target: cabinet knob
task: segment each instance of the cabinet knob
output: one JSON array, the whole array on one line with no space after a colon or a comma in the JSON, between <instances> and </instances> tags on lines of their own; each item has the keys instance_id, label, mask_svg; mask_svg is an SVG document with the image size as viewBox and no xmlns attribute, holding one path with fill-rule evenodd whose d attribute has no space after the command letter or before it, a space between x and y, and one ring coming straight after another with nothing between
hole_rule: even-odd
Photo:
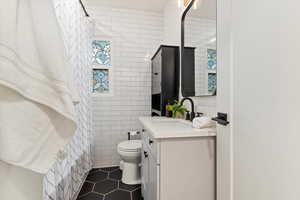
<instances>
[{"instance_id":1,"label":"cabinet knob","mask_svg":"<svg viewBox=\"0 0 300 200\"><path fill-rule=\"evenodd\" d=\"M145 150L144 152L144 157L147 158L148 156L148 154Z\"/></svg>"}]
</instances>

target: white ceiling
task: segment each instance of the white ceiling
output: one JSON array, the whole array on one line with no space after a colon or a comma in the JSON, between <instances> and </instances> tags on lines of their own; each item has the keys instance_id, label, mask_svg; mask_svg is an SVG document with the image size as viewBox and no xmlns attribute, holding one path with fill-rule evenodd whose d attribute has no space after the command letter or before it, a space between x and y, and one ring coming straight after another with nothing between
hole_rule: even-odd
<instances>
[{"instance_id":1,"label":"white ceiling","mask_svg":"<svg viewBox=\"0 0 300 200\"><path fill-rule=\"evenodd\" d=\"M163 11L165 5L168 0L83 0L86 2L91 5L94 4L98 4L107 5L118 8L122 8L133 9L151 11L156 11L158 12ZM173 0L175 1L177 0Z\"/></svg>"}]
</instances>

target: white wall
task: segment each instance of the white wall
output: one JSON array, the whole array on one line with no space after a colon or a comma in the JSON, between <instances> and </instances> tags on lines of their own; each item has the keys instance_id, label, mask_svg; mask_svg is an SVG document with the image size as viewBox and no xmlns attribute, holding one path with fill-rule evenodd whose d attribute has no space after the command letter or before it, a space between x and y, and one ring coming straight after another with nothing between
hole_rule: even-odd
<instances>
[{"instance_id":1,"label":"white wall","mask_svg":"<svg viewBox=\"0 0 300 200\"><path fill-rule=\"evenodd\" d=\"M91 15L96 21L96 32L97 38L108 38L112 40L113 60L113 95L106 97L96 96L93 101L93 130L95 138L95 167L111 166L119 164L119 156L117 152L117 144L127 139L127 132L131 130L141 129L141 125L138 121L138 117L151 114L151 71L150 59L159 46L162 42L163 32L163 17L162 13L149 12L133 10L113 8L109 6L102 6L100 1L89 3L88 8Z\"/></svg>"},{"instance_id":2,"label":"white wall","mask_svg":"<svg viewBox=\"0 0 300 200\"><path fill-rule=\"evenodd\" d=\"M196 112L200 112L206 114L204 115L212 117L216 115L216 103L217 99L216 96L205 96L201 97L192 97L192 100L193 98L195 104L195 108ZM187 105L188 107L188 104Z\"/></svg>"},{"instance_id":3,"label":"white wall","mask_svg":"<svg viewBox=\"0 0 300 200\"><path fill-rule=\"evenodd\" d=\"M263 0L232 0L231 24L227 24L231 29L232 42L224 42L232 47L231 55L232 67L231 74L233 78L232 86L233 90L232 98L233 119L234 169L233 173L234 183L233 195L235 200L280 200L284 199L291 200L298 200L300 195L299 185L300 175L300 145L299 125L300 95L299 91L300 81L299 76L300 72L299 63L300 41L299 37L300 29L300 14L299 10L300 2L292 0L281 1Z\"/></svg>"},{"instance_id":4,"label":"white wall","mask_svg":"<svg viewBox=\"0 0 300 200\"><path fill-rule=\"evenodd\" d=\"M166 3L164 10L164 32L163 43L166 45L175 45L180 46L181 42L181 18L183 10L183 6L179 6L177 0L168 0Z\"/></svg>"}]
</instances>

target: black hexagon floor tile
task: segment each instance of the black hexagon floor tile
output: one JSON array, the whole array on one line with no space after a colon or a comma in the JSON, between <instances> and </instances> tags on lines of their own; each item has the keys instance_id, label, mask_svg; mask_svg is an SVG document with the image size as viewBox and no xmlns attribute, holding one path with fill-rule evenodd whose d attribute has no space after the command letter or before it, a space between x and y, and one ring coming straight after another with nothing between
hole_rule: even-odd
<instances>
[{"instance_id":1,"label":"black hexagon floor tile","mask_svg":"<svg viewBox=\"0 0 300 200\"><path fill-rule=\"evenodd\" d=\"M108 173L106 172L100 171L96 171L98 172L91 173L89 174L86 180L93 182L96 182L94 183L105 180L108 176Z\"/></svg>"},{"instance_id":2,"label":"black hexagon floor tile","mask_svg":"<svg viewBox=\"0 0 300 200\"><path fill-rule=\"evenodd\" d=\"M91 169L89 173L93 173L101 170L99 169L101 168L93 168L92 171Z\"/></svg>"},{"instance_id":3,"label":"black hexagon floor tile","mask_svg":"<svg viewBox=\"0 0 300 200\"><path fill-rule=\"evenodd\" d=\"M117 180L121 180L122 176L122 171L119 169L118 169L114 171L109 173L109 178L112 179Z\"/></svg>"},{"instance_id":4,"label":"black hexagon floor tile","mask_svg":"<svg viewBox=\"0 0 300 200\"><path fill-rule=\"evenodd\" d=\"M104 196L99 194L94 193L90 193L88 194L83 196L78 199L79 200L104 200Z\"/></svg>"},{"instance_id":5,"label":"black hexagon floor tile","mask_svg":"<svg viewBox=\"0 0 300 200\"><path fill-rule=\"evenodd\" d=\"M111 172L116 170L120 168L118 167L107 167L105 168L101 168L102 171Z\"/></svg>"},{"instance_id":6,"label":"black hexagon floor tile","mask_svg":"<svg viewBox=\"0 0 300 200\"><path fill-rule=\"evenodd\" d=\"M103 194L106 194L118 188L118 184L117 181L111 180L105 180L100 182L99 182L95 185L94 190L95 192Z\"/></svg>"},{"instance_id":7,"label":"black hexagon floor tile","mask_svg":"<svg viewBox=\"0 0 300 200\"><path fill-rule=\"evenodd\" d=\"M141 188L138 189L132 192L132 200L142 200Z\"/></svg>"},{"instance_id":8,"label":"black hexagon floor tile","mask_svg":"<svg viewBox=\"0 0 300 200\"><path fill-rule=\"evenodd\" d=\"M94 184L93 183L85 182L83 185L79 194L79 197L92 191L94 186Z\"/></svg>"},{"instance_id":9,"label":"black hexagon floor tile","mask_svg":"<svg viewBox=\"0 0 300 200\"><path fill-rule=\"evenodd\" d=\"M120 190L117 190L113 192L107 195L106 195L104 200L131 200L131 197L130 192L128 192Z\"/></svg>"},{"instance_id":10,"label":"black hexagon floor tile","mask_svg":"<svg viewBox=\"0 0 300 200\"><path fill-rule=\"evenodd\" d=\"M133 191L136 190L136 189L141 187L141 185L129 185L125 184L120 181L119 186L119 188L125 190L129 191Z\"/></svg>"},{"instance_id":11,"label":"black hexagon floor tile","mask_svg":"<svg viewBox=\"0 0 300 200\"><path fill-rule=\"evenodd\" d=\"M80 192L78 200L142 200L141 191L141 185L127 185L121 182L122 175L122 171L117 167L110 167L106 168L102 168L92 169L89 174L85 183L84 183Z\"/></svg>"}]
</instances>

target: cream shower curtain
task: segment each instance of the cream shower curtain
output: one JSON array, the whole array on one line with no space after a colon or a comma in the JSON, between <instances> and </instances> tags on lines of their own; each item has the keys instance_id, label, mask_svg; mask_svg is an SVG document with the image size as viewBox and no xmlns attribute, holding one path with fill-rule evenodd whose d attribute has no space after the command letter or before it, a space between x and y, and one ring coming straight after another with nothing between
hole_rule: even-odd
<instances>
[{"instance_id":1,"label":"cream shower curtain","mask_svg":"<svg viewBox=\"0 0 300 200\"><path fill-rule=\"evenodd\" d=\"M77 129L71 142L64 150L65 154L67 155L65 159L59 159L46 175L44 181L44 200L73 200L77 193L78 193L88 171L92 168L93 162L93 146L92 123L92 106L91 85L92 75L91 58L92 52L91 45L94 34L94 22L90 18L86 18L78 1L79 0L54 0L54 5L59 23L63 34L63 38L67 53L67 57L72 69L72 75L76 88L78 88L79 102L75 107L77 125Z\"/></svg>"},{"instance_id":2,"label":"cream shower curtain","mask_svg":"<svg viewBox=\"0 0 300 200\"><path fill-rule=\"evenodd\" d=\"M0 160L10 164L26 168L36 172L45 174L51 168L58 158L65 156L61 150L71 141L76 129L74 101L77 101L77 95L72 85L71 76L71 68L67 61L61 33L57 21L52 0L11 0L7 1L1 0L0 15Z\"/></svg>"},{"instance_id":3,"label":"cream shower curtain","mask_svg":"<svg viewBox=\"0 0 300 200\"><path fill-rule=\"evenodd\" d=\"M93 22L85 17L77 0L38 0L0 0L1 4L0 11L0 120L0 158L7 162L31 169L45 174L43 186L43 200L70 200L75 197L86 174L91 168L93 162L91 124L91 79L92 73L90 64L91 42L93 34ZM36 80L47 79L42 89L27 79L32 79ZM43 157L43 153L49 153L45 145L37 145L42 144L53 145L52 153ZM31 136L36 137L42 141L33 143ZM2 146L7 139L13 145ZM55 131L55 135L41 129ZM30 32L31 28L39 29L39 31ZM18 134L26 130L25 136ZM12 35L13 30L18 31L16 35ZM72 87L78 88L78 95ZM58 142L50 142L49 137ZM77 126L74 137L75 121ZM56 153L59 149L63 150L57 155ZM28 153L22 150L26 147ZM50 128L42 125L49 124ZM3 149L8 153L1 153ZM62 49L66 48L66 54ZM27 68L28 63L32 64ZM36 78L36 74L41 75ZM31 127L33 132L29 131ZM32 59L37 57L40 59ZM23 145L27 141L27 145Z\"/></svg>"}]
</instances>

